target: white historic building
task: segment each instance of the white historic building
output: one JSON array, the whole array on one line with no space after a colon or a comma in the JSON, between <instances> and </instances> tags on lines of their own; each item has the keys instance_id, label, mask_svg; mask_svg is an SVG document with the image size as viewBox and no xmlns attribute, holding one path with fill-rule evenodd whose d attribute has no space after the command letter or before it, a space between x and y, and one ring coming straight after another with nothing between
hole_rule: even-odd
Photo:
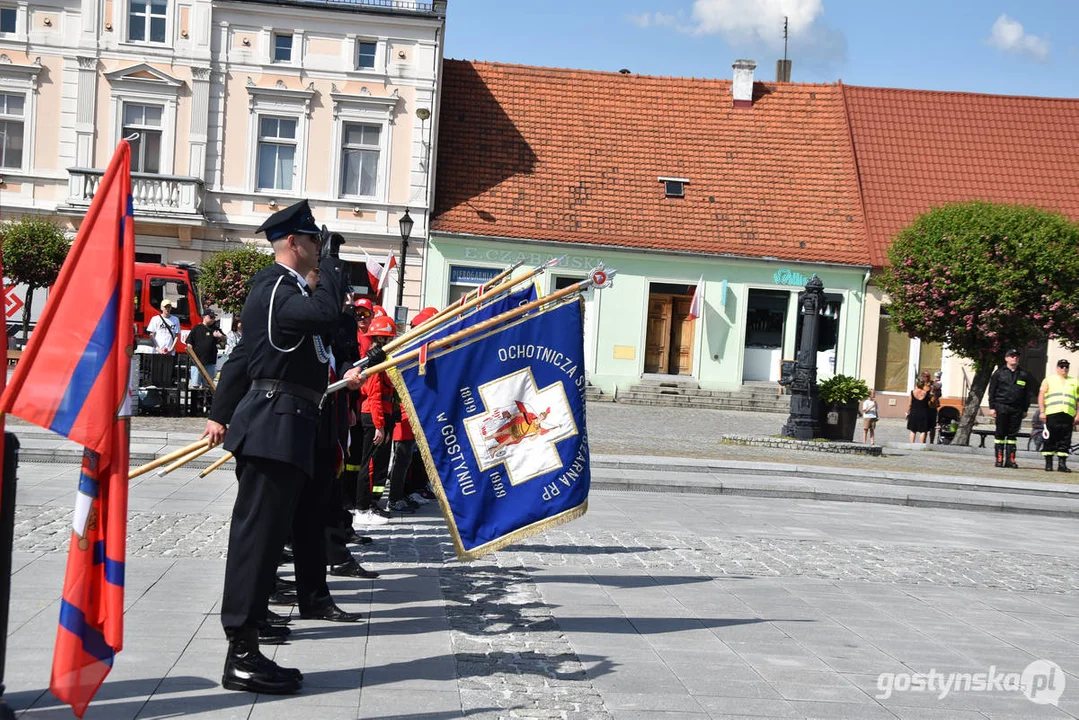
<instances>
[{"instance_id":1,"label":"white historic building","mask_svg":"<svg viewBox=\"0 0 1079 720\"><path fill-rule=\"evenodd\" d=\"M206 253L257 239L254 231L267 215L301 198L310 198L317 221L346 235L343 257L363 259L363 250L380 259L401 244L398 221L407 209L415 223L407 264L405 305L417 306L431 195L446 3L395 0L0 0L0 207L5 218L26 214L58 215L77 226L119 139L135 135L132 164L139 258L144 260L197 261Z\"/></svg>"}]
</instances>

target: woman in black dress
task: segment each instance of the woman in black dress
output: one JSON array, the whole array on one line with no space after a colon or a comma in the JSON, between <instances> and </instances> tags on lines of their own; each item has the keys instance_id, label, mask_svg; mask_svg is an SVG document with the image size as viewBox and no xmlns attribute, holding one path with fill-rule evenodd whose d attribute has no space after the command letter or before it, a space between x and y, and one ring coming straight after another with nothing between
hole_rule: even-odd
<instances>
[{"instance_id":1,"label":"woman in black dress","mask_svg":"<svg viewBox=\"0 0 1079 720\"><path fill-rule=\"evenodd\" d=\"M930 427L930 413L929 402L930 394L923 380L919 378L916 388L911 393L907 414L907 428L910 432L910 443L925 442Z\"/></svg>"}]
</instances>

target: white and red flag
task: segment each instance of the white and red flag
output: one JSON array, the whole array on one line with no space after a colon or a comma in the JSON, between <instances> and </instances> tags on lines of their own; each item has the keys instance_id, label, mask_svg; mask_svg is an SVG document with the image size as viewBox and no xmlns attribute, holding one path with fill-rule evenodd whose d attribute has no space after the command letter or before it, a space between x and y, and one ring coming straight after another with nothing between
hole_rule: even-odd
<instances>
[{"instance_id":1,"label":"white and red flag","mask_svg":"<svg viewBox=\"0 0 1079 720\"><path fill-rule=\"evenodd\" d=\"M694 319L698 318L702 315L703 296L702 298L703 284L703 274L697 284L691 303L688 315L689 318Z\"/></svg>"}]
</instances>

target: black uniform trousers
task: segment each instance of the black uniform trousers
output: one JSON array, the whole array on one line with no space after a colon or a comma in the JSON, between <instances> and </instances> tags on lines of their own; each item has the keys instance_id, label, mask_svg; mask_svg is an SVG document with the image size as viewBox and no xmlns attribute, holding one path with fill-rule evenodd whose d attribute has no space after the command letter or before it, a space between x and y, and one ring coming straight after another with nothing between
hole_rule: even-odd
<instances>
[{"instance_id":1,"label":"black uniform trousers","mask_svg":"<svg viewBox=\"0 0 1079 720\"><path fill-rule=\"evenodd\" d=\"M332 601L326 579L328 562L326 540L327 520L330 512L331 482L334 473L335 457L332 449L319 449L316 454L315 465L315 476L299 494L292 524L292 542L298 605L301 613L316 611L328 606Z\"/></svg>"},{"instance_id":2,"label":"black uniform trousers","mask_svg":"<svg viewBox=\"0 0 1079 720\"><path fill-rule=\"evenodd\" d=\"M361 510L369 509L371 505L368 469L367 464L363 462L364 432L362 425L358 423L350 429L350 438L346 469L342 476L342 494L348 507Z\"/></svg>"},{"instance_id":3,"label":"black uniform trousers","mask_svg":"<svg viewBox=\"0 0 1079 720\"><path fill-rule=\"evenodd\" d=\"M997 407L996 411L994 441L996 445L1009 445L1016 446L1017 438L1025 412L1024 408L1008 407Z\"/></svg>"},{"instance_id":4,"label":"black uniform trousers","mask_svg":"<svg viewBox=\"0 0 1079 720\"><path fill-rule=\"evenodd\" d=\"M293 511L304 482L304 474L296 467L288 463L263 458L236 456L238 491L232 515L221 612L221 619L226 635L231 638L242 630L256 628L266 620L268 599L274 588L277 567L292 520Z\"/></svg>"},{"instance_id":5,"label":"black uniform trousers","mask_svg":"<svg viewBox=\"0 0 1079 720\"><path fill-rule=\"evenodd\" d=\"M389 473L389 499L391 503L402 499L412 492L406 486L413 458L413 452L416 445L416 440L400 440L392 443L392 454Z\"/></svg>"},{"instance_id":6,"label":"black uniform trousers","mask_svg":"<svg viewBox=\"0 0 1079 720\"><path fill-rule=\"evenodd\" d=\"M360 476L357 485L357 508L361 510L369 509L374 503L372 488L379 486L386 487L390 455L392 443L393 424L388 423L384 429L384 442L380 445L375 445L374 440L376 431L371 414L363 413L360 420L363 432Z\"/></svg>"},{"instance_id":7,"label":"black uniform trousers","mask_svg":"<svg viewBox=\"0 0 1079 720\"><path fill-rule=\"evenodd\" d=\"M1049 432L1049 438L1044 442L1042 450L1043 456L1056 455L1060 457L1067 457L1070 451L1073 429L1074 417L1064 412L1048 414L1045 419L1045 425Z\"/></svg>"}]
</instances>

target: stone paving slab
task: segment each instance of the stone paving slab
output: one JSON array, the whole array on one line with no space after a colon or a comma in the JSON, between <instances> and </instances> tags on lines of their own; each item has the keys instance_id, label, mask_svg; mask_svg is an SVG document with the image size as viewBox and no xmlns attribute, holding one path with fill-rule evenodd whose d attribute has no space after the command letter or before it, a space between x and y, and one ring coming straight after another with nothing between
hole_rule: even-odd
<instances>
[{"instance_id":1,"label":"stone paving slab","mask_svg":"<svg viewBox=\"0 0 1079 720\"><path fill-rule=\"evenodd\" d=\"M217 684L225 647L216 615L223 571L225 512L134 512L131 523L125 649L87 718L507 718L773 717L777 718L1076 717L1079 705L1036 706L1021 696L957 693L943 699L909 692L878 699L878 673L983 671L991 664L1020 671L1034 658L1056 661L1079 691L1079 549L1074 542L1074 520L788 499L594 491L587 516L468 566L455 562L442 522L431 507L369 532L377 541L361 554L363 563L384 573L374 581L330 579L338 603L369 616L361 626L297 621L292 642L272 650L279 662L300 666L308 679L306 693L289 699L224 692ZM20 508L6 697L27 718L71 717L45 690L63 568L68 510L58 505ZM39 482L74 482L71 467L35 467ZM169 477L174 486L195 493L199 483ZM207 498L221 489L216 473L207 478ZM146 481L133 488L134 497L155 487Z\"/></svg>"}]
</instances>

